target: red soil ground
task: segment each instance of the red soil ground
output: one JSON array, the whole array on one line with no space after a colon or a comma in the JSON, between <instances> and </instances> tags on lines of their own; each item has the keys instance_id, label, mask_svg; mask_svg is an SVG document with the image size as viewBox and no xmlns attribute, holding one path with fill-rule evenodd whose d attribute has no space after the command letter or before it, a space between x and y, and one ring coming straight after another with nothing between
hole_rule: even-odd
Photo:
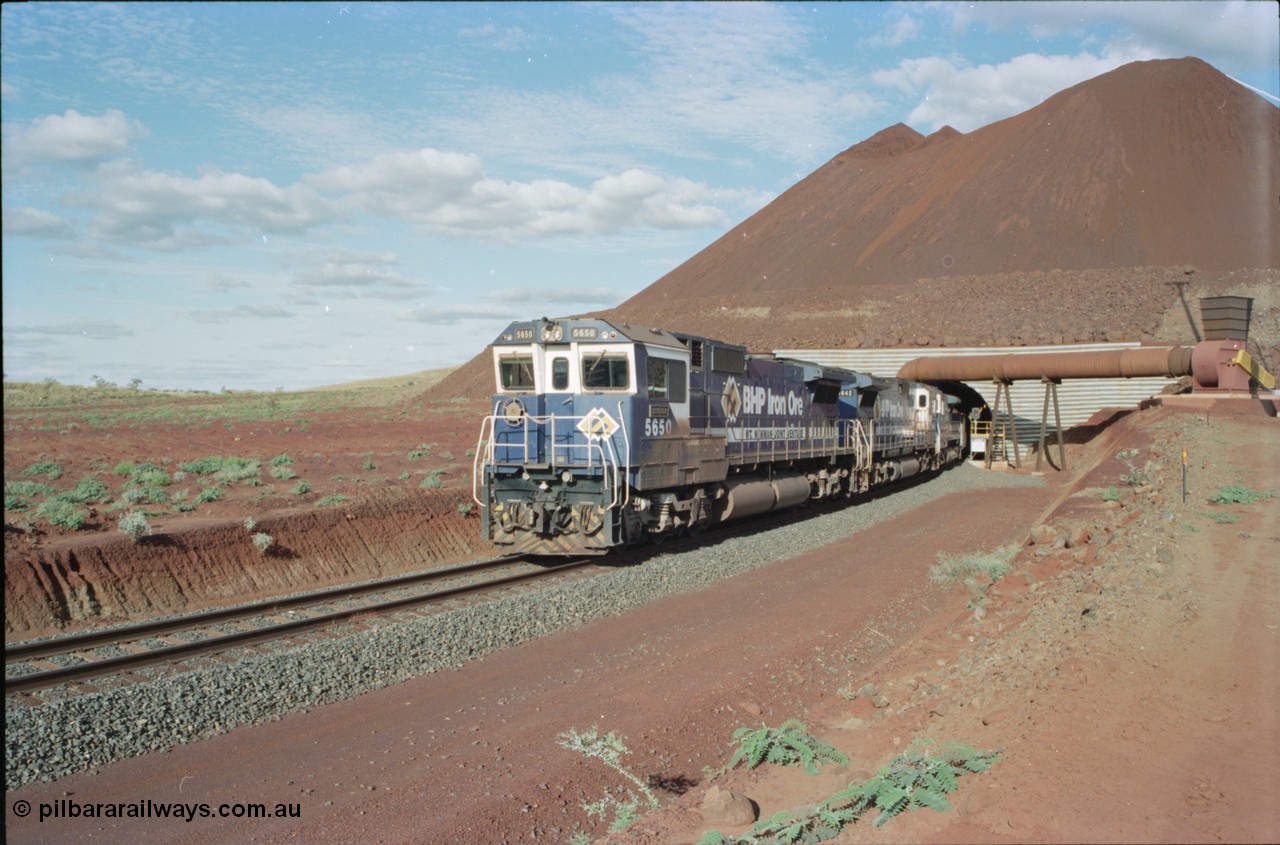
<instances>
[{"instance_id":1,"label":"red soil ground","mask_svg":"<svg viewBox=\"0 0 1280 845\"><path fill-rule=\"evenodd\" d=\"M184 747L16 791L6 801L80 800L301 801L302 820L184 822L8 819L10 842L38 842L257 841L499 842L564 841L577 829L593 831L579 805L624 784L619 775L556 746L557 733L594 724L621 734L635 753L625 762L664 787L665 808L646 814L613 843L693 842L709 826L697 809L711 782L705 771L727 763L734 728L799 718L850 756L849 766L825 767L818 777L775 767L730 772L714 784L749 796L765 815L820 800L920 738L963 741L1004 755L989 773L962 778L950 813L916 812L876 829L862 823L846 829L837 842L1275 841L1280 832L1280 719L1273 704L1280 689L1280 587L1274 550L1280 542L1280 498L1233 506L1210 505L1206 498L1228 483L1274 490L1280 458L1276 422L1249 402L1233 417L1226 408L1159 409L1125 415L1067 454L1073 471L1047 476L1046 488L947 497L825 548L686 595L530 643L461 668ZM983 619L966 606L973 596L961 586L934 583L926 577L939 552L982 552L1011 541L1024 544L1013 573L986 589ZM1117 480L1128 470L1113 454L1139 448L1146 482L1130 489ZM1075 539L1071 549L1025 539L1042 524ZM842 693L870 683L889 700L885 708ZM1182 447L1191 453L1188 502L1180 496ZM1116 485L1120 501L1108 506L1103 491Z\"/></svg>"},{"instance_id":2,"label":"red soil ground","mask_svg":"<svg viewBox=\"0 0 1280 845\"><path fill-rule=\"evenodd\" d=\"M222 485L223 497L183 514L170 506L143 505L154 533L135 544L116 528L123 511L102 504L90 508L90 522L78 531L60 529L23 511L5 513L5 626L9 640L175 612L393 574L485 553L476 519L458 512L470 499L471 456L487 401L446 403L410 417L361 409L308 415L305 422L263 421L208 425L149 422L99 427L88 425L42 426L7 418L4 451L7 482L38 461L53 460L64 473L49 485L66 490L87 475L103 481L118 501L125 481L111 472L120 461L155 462L171 473L183 463L211 456L237 456L262 461L256 480ZM275 541L265 556L258 553L242 523L248 517ZM268 474L276 455L291 455L294 477L282 480ZM202 487L200 478L190 475L163 488L170 494L186 487L190 503ZM420 487L429 471L441 471L441 490ZM322 508L315 503L337 494L348 499ZM312 486L306 495L289 492L301 480Z\"/></svg>"}]
</instances>

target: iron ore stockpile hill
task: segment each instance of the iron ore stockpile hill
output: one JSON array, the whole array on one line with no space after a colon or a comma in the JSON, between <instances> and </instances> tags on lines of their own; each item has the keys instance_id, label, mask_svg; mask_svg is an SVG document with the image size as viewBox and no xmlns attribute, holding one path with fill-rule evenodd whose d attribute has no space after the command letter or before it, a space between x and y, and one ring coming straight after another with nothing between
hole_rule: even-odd
<instances>
[{"instance_id":1,"label":"iron ore stockpile hill","mask_svg":"<svg viewBox=\"0 0 1280 845\"><path fill-rule=\"evenodd\" d=\"M1105 341L1195 341L1174 282L1182 282L1194 314L1196 297L1229 294L1255 297L1250 349L1273 372L1280 370L1280 237L1280 109L1196 58L1133 63L1060 92L1032 109L964 135L947 126L927 137L899 123L844 151L650 287L601 316L744 343L754 351L790 348L1017 345ZM490 393L488 367L477 359L437 386L436 397Z\"/></svg>"}]
</instances>

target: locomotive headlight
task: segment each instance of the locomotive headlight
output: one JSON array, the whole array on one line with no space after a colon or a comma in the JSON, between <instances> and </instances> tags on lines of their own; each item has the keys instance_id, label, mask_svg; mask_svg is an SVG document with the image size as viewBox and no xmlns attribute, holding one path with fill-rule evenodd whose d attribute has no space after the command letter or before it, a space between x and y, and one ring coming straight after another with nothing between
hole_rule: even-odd
<instances>
[{"instance_id":1,"label":"locomotive headlight","mask_svg":"<svg viewBox=\"0 0 1280 845\"><path fill-rule=\"evenodd\" d=\"M555 343L563 340L563 327L557 324L547 324L542 328L541 337L544 342Z\"/></svg>"},{"instance_id":2,"label":"locomotive headlight","mask_svg":"<svg viewBox=\"0 0 1280 845\"><path fill-rule=\"evenodd\" d=\"M573 479L572 473L567 470L563 470L560 476L562 483L567 485L571 483Z\"/></svg>"}]
</instances>

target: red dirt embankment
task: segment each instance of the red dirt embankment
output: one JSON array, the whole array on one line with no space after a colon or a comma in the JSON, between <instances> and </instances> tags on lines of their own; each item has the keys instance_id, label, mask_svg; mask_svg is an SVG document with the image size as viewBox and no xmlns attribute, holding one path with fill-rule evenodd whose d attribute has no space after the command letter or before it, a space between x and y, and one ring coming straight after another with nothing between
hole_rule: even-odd
<instances>
[{"instance_id":1,"label":"red dirt embankment","mask_svg":"<svg viewBox=\"0 0 1280 845\"><path fill-rule=\"evenodd\" d=\"M458 510L470 499L468 490L420 491L393 490L328 510L300 509L275 513L257 520L253 531L267 533L274 541L265 553L259 553L243 523L228 522L184 527L132 541L125 537L88 536L40 546L26 546L19 538L6 535L5 625L9 636L27 638L88 625L194 611L213 606L382 577L482 555L489 549L480 539L478 523Z\"/></svg>"}]
</instances>

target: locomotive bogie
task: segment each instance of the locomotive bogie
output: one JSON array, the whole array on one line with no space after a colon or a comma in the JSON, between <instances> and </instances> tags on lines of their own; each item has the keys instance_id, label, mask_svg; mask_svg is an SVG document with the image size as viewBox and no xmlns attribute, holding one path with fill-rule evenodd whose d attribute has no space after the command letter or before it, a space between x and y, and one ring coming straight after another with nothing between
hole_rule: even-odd
<instances>
[{"instance_id":1,"label":"locomotive bogie","mask_svg":"<svg viewBox=\"0 0 1280 845\"><path fill-rule=\"evenodd\" d=\"M945 396L930 386L745 352L746 348L705 338L596 320L544 320L515 323L494 342L494 410L484 421L477 450L473 494L480 505L486 537L513 550L548 554L591 553L703 529L713 524L802 505L809 501L856 495L876 486L939 468L963 455L966 420L952 411Z\"/></svg>"}]
</instances>

